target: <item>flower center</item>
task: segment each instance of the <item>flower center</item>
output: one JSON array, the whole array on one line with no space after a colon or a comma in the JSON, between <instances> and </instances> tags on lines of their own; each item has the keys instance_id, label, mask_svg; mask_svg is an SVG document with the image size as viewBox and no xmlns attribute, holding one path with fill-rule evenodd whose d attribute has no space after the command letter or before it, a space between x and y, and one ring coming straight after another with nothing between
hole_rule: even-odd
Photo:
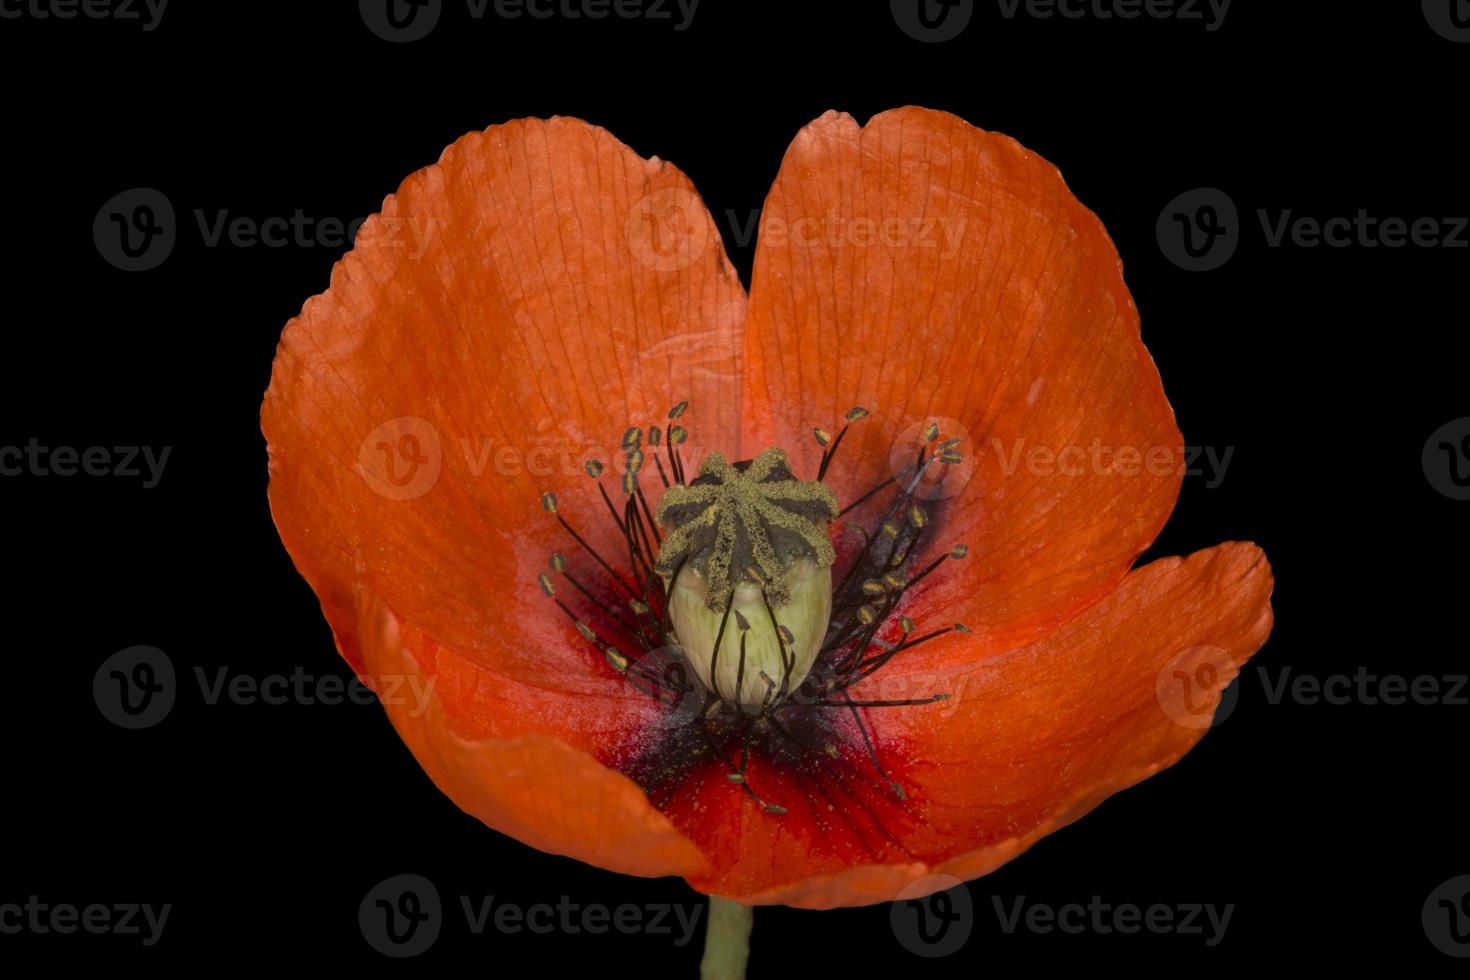
<instances>
[{"instance_id":1,"label":"flower center","mask_svg":"<svg viewBox=\"0 0 1470 980\"><path fill-rule=\"evenodd\" d=\"M552 555L550 567L594 607L593 626L559 596L551 575L541 573L539 584L615 671L673 712L680 753L719 761L730 779L772 814L786 809L763 800L745 777L752 751L783 760L794 754L836 758L856 746L901 800L905 792L887 773L865 719L866 710L929 704L949 697L944 693L898 698L864 698L856 688L899 655L944 634L970 631L961 623L922 633L898 608L906 593L946 561L966 557L965 545L956 546L911 576L905 570L931 523L915 493L944 479L949 467L961 461L957 439L944 440L933 422L925 428L913 462L843 507L823 480L851 425L869 414L855 407L835 439L820 427L813 433L823 452L815 479L803 482L792 473L785 451L771 447L750 460L731 463L719 452L710 453L690 480L680 450L689 434L677 423L667 429L630 427L623 435L622 505L602 485L602 461L584 463L627 551L628 574L621 573L562 514L555 494L543 493L542 504L599 567L598 581L584 578L560 552ZM873 512L876 526L844 525L862 537L835 587L831 523L860 507ZM651 457L664 490L655 512L650 506L640 478ZM661 760L647 770L666 774L678 767ZM689 406L683 401L668 413L674 424Z\"/></svg>"},{"instance_id":2,"label":"flower center","mask_svg":"<svg viewBox=\"0 0 1470 980\"><path fill-rule=\"evenodd\" d=\"M756 715L805 679L822 644L831 613L831 567L836 557L826 526L840 511L835 495L820 481L801 482L792 475L784 451L772 447L750 461L731 464L717 451L706 458L695 481L666 489L657 511L657 522L672 531L662 545L655 567L668 588L670 617L679 643L704 685L722 700Z\"/></svg>"}]
</instances>

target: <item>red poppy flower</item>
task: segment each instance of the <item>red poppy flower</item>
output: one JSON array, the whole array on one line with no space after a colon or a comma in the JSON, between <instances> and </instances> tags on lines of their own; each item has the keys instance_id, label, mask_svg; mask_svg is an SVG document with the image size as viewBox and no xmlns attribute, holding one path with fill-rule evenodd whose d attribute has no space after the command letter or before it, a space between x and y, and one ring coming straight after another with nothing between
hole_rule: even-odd
<instances>
[{"instance_id":1,"label":"red poppy flower","mask_svg":"<svg viewBox=\"0 0 1470 980\"><path fill-rule=\"evenodd\" d=\"M1256 546L1236 542L1129 570L1169 517L1181 482L1182 443L1107 233L1047 162L1009 139L940 112L905 107L859 124L830 112L797 135L765 204L748 296L688 178L663 160L644 160L604 131L574 119L521 120L465 136L388 198L319 294L286 326L263 409L275 523L299 570L319 596L342 655L382 697L394 725L439 788L486 824L538 848L632 875L682 875L698 890L740 901L820 908L886 901L923 875L982 876L1121 790L1176 762L1202 736L1223 687L1269 634L1271 571Z\"/></svg>"}]
</instances>

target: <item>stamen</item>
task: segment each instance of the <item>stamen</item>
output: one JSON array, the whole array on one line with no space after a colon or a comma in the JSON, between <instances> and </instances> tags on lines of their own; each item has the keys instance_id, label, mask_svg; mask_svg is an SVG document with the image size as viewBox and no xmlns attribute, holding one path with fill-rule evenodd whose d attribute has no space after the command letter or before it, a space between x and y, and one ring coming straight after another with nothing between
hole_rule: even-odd
<instances>
[{"instance_id":1,"label":"stamen","mask_svg":"<svg viewBox=\"0 0 1470 980\"><path fill-rule=\"evenodd\" d=\"M643 518L646 519L647 528L651 530L654 544L654 548L650 549L651 553L656 554L662 542L653 514L650 509L640 484L635 481L634 486L635 494L640 505Z\"/></svg>"},{"instance_id":2,"label":"stamen","mask_svg":"<svg viewBox=\"0 0 1470 980\"><path fill-rule=\"evenodd\" d=\"M928 641L951 632L970 632L963 624L957 624L933 631L911 640L906 637L914 628L913 622L906 617L902 617L901 627L905 634L905 639L892 648L877 656L860 662L850 678L839 683L834 690L841 690L852 687L872 674L885 665L898 654L914 648Z\"/></svg>"},{"instance_id":3,"label":"stamen","mask_svg":"<svg viewBox=\"0 0 1470 980\"><path fill-rule=\"evenodd\" d=\"M562 526L576 541L581 547L594 557L610 576L632 595L636 597L639 593L603 559L567 521L558 511L557 499L553 493L547 492L542 494L542 505L545 510L555 516Z\"/></svg>"},{"instance_id":4,"label":"stamen","mask_svg":"<svg viewBox=\"0 0 1470 980\"><path fill-rule=\"evenodd\" d=\"M906 800L906 794L900 785L890 776L882 765L858 707L844 691L841 696L856 722L869 757L878 773L901 800Z\"/></svg>"},{"instance_id":5,"label":"stamen","mask_svg":"<svg viewBox=\"0 0 1470 980\"><path fill-rule=\"evenodd\" d=\"M852 503L840 511L838 516L841 517L860 506L887 487L896 483L898 477L894 476L883 481L859 497ZM907 473L907 468L899 473Z\"/></svg>"},{"instance_id":6,"label":"stamen","mask_svg":"<svg viewBox=\"0 0 1470 980\"><path fill-rule=\"evenodd\" d=\"M718 682L718 660L724 634L733 605L733 599L726 602L721 620L717 631L710 662L710 684L716 697L721 697Z\"/></svg>"},{"instance_id":7,"label":"stamen","mask_svg":"<svg viewBox=\"0 0 1470 980\"><path fill-rule=\"evenodd\" d=\"M671 485L660 457L657 451L662 441L662 430L657 426L650 426L648 434L648 445L654 450L652 458L661 481L665 489Z\"/></svg>"},{"instance_id":8,"label":"stamen","mask_svg":"<svg viewBox=\"0 0 1470 980\"><path fill-rule=\"evenodd\" d=\"M551 558L550 567L556 572L560 574L605 614L616 621L630 633L637 634L637 628L608 606L585 586L579 579L566 571L567 564L564 556L559 553L554 553ZM548 580L542 591L551 584ZM634 599L632 603L636 603L640 600ZM544 572L540 578L545 578Z\"/></svg>"},{"instance_id":9,"label":"stamen","mask_svg":"<svg viewBox=\"0 0 1470 980\"><path fill-rule=\"evenodd\" d=\"M788 656L788 649L794 647L794 638L789 629L778 623L767 592L763 587L762 592L763 603L778 640L778 653L783 666L783 675L780 683L777 698L782 700L789 693L791 676L795 666L796 657L794 651Z\"/></svg>"},{"instance_id":10,"label":"stamen","mask_svg":"<svg viewBox=\"0 0 1470 980\"><path fill-rule=\"evenodd\" d=\"M548 576L541 572L538 580L544 593L552 598L556 605L569 617L580 634L605 654L610 645L601 636L577 616L577 614L560 599L555 596L553 587Z\"/></svg>"},{"instance_id":11,"label":"stamen","mask_svg":"<svg viewBox=\"0 0 1470 980\"><path fill-rule=\"evenodd\" d=\"M889 700L856 701L852 700L836 701L825 701L821 700L810 702L815 705L825 707L891 707L924 705L946 700L951 696L947 693L941 693L925 698Z\"/></svg>"},{"instance_id":12,"label":"stamen","mask_svg":"<svg viewBox=\"0 0 1470 980\"><path fill-rule=\"evenodd\" d=\"M921 581L937 569L940 565L949 560L962 560L968 553L968 547L963 544L955 546L950 552L937 558L908 583L910 587Z\"/></svg>"},{"instance_id":13,"label":"stamen","mask_svg":"<svg viewBox=\"0 0 1470 980\"><path fill-rule=\"evenodd\" d=\"M824 479L827 471L836 453L852 424L868 416L868 411L861 407L853 407L845 416L847 424L845 424L830 447L822 455L816 479L820 481ZM818 441L821 442L821 435L818 435ZM819 429L818 433L826 434Z\"/></svg>"},{"instance_id":14,"label":"stamen","mask_svg":"<svg viewBox=\"0 0 1470 980\"><path fill-rule=\"evenodd\" d=\"M688 439L688 432L684 427L676 425L669 429L667 444L670 463L675 483L681 485L686 483L681 458L677 448Z\"/></svg>"},{"instance_id":15,"label":"stamen","mask_svg":"<svg viewBox=\"0 0 1470 980\"><path fill-rule=\"evenodd\" d=\"M750 628L750 623L737 609L735 613L737 626L740 636L740 646L735 695L735 700L737 704L741 702L747 651L747 638Z\"/></svg>"},{"instance_id":16,"label":"stamen","mask_svg":"<svg viewBox=\"0 0 1470 980\"><path fill-rule=\"evenodd\" d=\"M716 742L706 723L702 720L699 725L711 750L727 767L727 780L741 786L745 793L766 811L775 815L784 815L789 811L784 807L767 802L750 786L746 776L749 758L749 741L751 733L748 722L742 733L741 761L738 767L732 764Z\"/></svg>"},{"instance_id":17,"label":"stamen","mask_svg":"<svg viewBox=\"0 0 1470 980\"><path fill-rule=\"evenodd\" d=\"M590 477L596 482L600 495L619 530L619 532L625 534L626 530L610 497L600 480L604 467L601 461L596 459L588 459L584 464L584 468Z\"/></svg>"},{"instance_id":18,"label":"stamen","mask_svg":"<svg viewBox=\"0 0 1470 980\"><path fill-rule=\"evenodd\" d=\"M650 583L657 578L653 567L646 556L653 552L649 545L648 535L635 501L635 496L630 494L625 507L623 523L627 530L626 538L629 550L629 558L635 573L646 595Z\"/></svg>"}]
</instances>

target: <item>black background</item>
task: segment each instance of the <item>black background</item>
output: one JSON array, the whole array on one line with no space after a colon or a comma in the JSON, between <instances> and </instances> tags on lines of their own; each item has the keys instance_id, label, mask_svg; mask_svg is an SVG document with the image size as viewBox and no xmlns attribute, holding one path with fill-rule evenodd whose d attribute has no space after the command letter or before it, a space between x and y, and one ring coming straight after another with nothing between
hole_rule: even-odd
<instances>
[{"instance_id":1,"label":"black background","mask_svg":"<svg viewBox=\"0 0 1470 980\"><path fill-rule=\"evenodd\" d=\"M357 903L378 880L408 871L432 878L450 908L443 935L417 965L500 970L595 968L693 976L700 948L649 935L470 935L457 911L461 893L518 903L696 902L683 881L630 879L531 850L478 824L433 789L376 705L205 705L192 673L347 675L311 592L294 571L267 514L265 449L256 418L282 324L325 284L342 247L207 247L193 213L357 219L464 132L525 115L579 115L692 176L747 282L754 242L739 238L797 129L831 107L858 117L913 102L1010 134L1055 163L1112 234L1187 443L1235 450L1220 485L1188 477L1173 519L1147 558L1244 538L1262 544L1277 571L1275 634L1240 680L1236 710L1184 760L970 886L977 917L967 946L945 959L919 960L894 939L887 906L819 913L767 907L757 915L752 976L901 969L941 976L1080 965L1219 971L1267 963L1457 968L1426 939L1419 913L1432 888L1470 870L1464 827L1465 705L1272 704L1256 668L1302 676L1465 674L1463 554L1469 506L1434 491L1420 463L1426 438L1466 409L1465 248L1269 248L1255 212L1415 218L1466 215L1463 98L1470 48L1435 34L1417 3L1346 5L1237 0L1219 30L1180 20L1006 19L987 1L956 40L923 44L900 30L886 3L701 3L687 31L660 20L473 19L453 0L427 39L392 45L369 32L353 3L235 4L174 1L153 32L123 21L2 19L5 332L0 445L173 447L158 487L119 477L0 477L5 518L4 829L0 901L173 903L162 941L150 949L125 936L0 935L0 959L385 967L358 930ZM1002 933L990 901L1235 904L1224 942L1207 949L1202 936ZM136 733L109 724L91 699L92 676L107 655L138 643L163 648L179 671L183 693L165 722ZM138 186L161 189L179 214L178 245L157 270L129 274L105 262L92 238L92 218L113 194ZM1219 271L1186 273L1161 254L1154 223L1168 201L1197 186L1224 189L1241 210L1241 247Z\"/></svg>"}]
</instances>

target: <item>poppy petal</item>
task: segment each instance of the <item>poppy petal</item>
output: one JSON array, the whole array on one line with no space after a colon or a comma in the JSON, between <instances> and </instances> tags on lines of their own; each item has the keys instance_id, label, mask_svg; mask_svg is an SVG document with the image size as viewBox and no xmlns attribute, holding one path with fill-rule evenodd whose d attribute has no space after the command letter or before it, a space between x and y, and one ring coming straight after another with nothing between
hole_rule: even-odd
<instances>
[{"instance_id":1,"label":"poppy petal","mask_svg":"<svg viewBox=\"0 0 1470 980\"><path fill-rule=\"evenodd\" d=\"M1114 586L1161 529L1178 495L1182 441L1153 363L1140 339L1138 314L1122 279L1119 256L1098 219L1075 199L1054 167L1007 136L985 132L947 113L908 107L880 114L862 128L850 116L829 112L797 134L763 209L747 322L743 455L782 444L799 472L815 472L820 454L811 427L834 428L855 404L873 412L850 430L827 477L845 505L914 461L914 438L937 420L943 439L959 438L965 459L919 496L933 513L931 547L968 542L972 558L961 575L934 576L920 611L962 606L977 634L970 646L947 648L967 658L1009 650L1065 620ZM934 666L934 647L913 661Z\"/></svg>"},{"instance_id":2,"label":"poppy petal","mask_svg":"<svg viewBox=\"0 0 1470 980\"><path fill-rule=\"evenodd\" d=\"M574 568L591 580L603 574L538 503L544 490L557 492L563 512L597 548L623 544L581 463L598 456L613 470L624 426L662 421L674 400L693 399L690 417L708 439L735 441L744 293L708 214L684 174L660 160L644 160L605 131L574 119L520 120L466 136L445 150L439 162L410 176L361 229L353 249L333 269L330 286L285 327L261 416L270 451L272 511L284 544L322 604L344 657L362 667L356 615L366 596L379 595L398 618L504 674L546 686L606 686L606 678L586 679L587 646L570 622L535 586L553 547L566 548Z\"/></svg>"},{"instance_id":3,"label":"poppy petal","mask_svg":"<svg viewBox=\"0 0 1470 980\"><path fill-rule=\"evenodd\" d=\"M459 701L448 689L455 656L416 630L399 622L380 600L365 603L360 624L365 677L375 689L397 731L432 781L457 805L486 824L532 846L626 874L650 876L705 874L709 866L692 842L679 833L630 780L552 735L505 733L488 736L480 726L496 714L485 709L509 692L503 687L467 692L457 685ZM541 712L575 711L588 732L598 723L590 706L596 701L603 706L604 737L615 738L630 729L627 709L640 702L628 697L607 699L544 697L538 700L517 690L514 711L497 713L508 725L535 730ZM490 684L503 683L496 675L461 660L459 669L478 673ZM440 670L431 673L419 660L426 653ZM464 711L463 698L469 694L481 710Z\"/></svg>"},{"instance_id":4,"label":"poppy petal","mask_svg":"<svg viewBox=\"0 0 1470 980\"><path fill-rule=\"evenodd\" d=\"M910 674L897 687L874 682L854 691L859 698L915 697L946 691L952 698L929 706L863 710L881 759L908 797L839 812L797 809L778 819L756 817L736 790L709 785L698 805L709 814L730 814L685 831L712 856L711 839L739 858L692 882L697 888L753 904L776 903L817 908L885 902L926 875L982 876L1020 853L1041 837L1075 821L1109 796L1177 762L1213 724L1222 691L1270 633L1272 575L1263 553L1252 544L1228 543L1187 557L1158 560L1130 574L1116 590L1054 632L1023 648L973 664L954 666L922 678Z\"/></svg>"}]
</instances>

